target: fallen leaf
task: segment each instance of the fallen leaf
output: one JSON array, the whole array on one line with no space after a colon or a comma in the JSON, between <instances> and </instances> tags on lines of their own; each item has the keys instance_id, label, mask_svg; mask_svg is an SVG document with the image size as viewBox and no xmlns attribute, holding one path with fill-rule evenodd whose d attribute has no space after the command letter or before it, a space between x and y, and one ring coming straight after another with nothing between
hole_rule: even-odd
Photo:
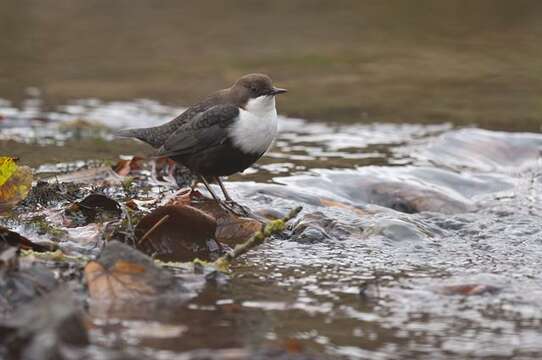
<instances>
[{"instance_id":1,"label":"fallen leaf","mask_svg":"<svg viewBox=\"0 0 542 360\"><path fill-rule=\"evenodd\" d=\"M237 216L224 209L213 200L202 195L201 193L194 191L195 192L181 194L171 201L170 204L182 206L190 206L200 210L214 218L217 224L215 235L215 239L220 242L232 246L243 242L250 238L255 233L261 229L262 225L261 221L251 218Z\"/></svg>"},{"instance_id":2,"label":"fallen leaf","mask_svg":"<svg viewBox=\"0 0 542 360\"><path fill-rule=\"evenodd\" d=\"M288 338L290 339L286 339L283 343L283 348L289 353L302 353L303 351L303 346L299 340L294 338Z\"/></svg>"},{"instance_id":3,"label":"fallen leaf","mask_svg":"<svg viewBox=\"0 0 542 360\"><path fill-rule=\"evenodd\" d=\"M32 170L26 166L17 166L13 158L5 157L0 157L0 212L10 208L26 198L30 190L32 182Z\"/></svg>"},{"instance_id":4,"label":"fallen leaf","mask_svg":"<svg viewBox=\"0 0 542 360\"><path fill-rule=\"evenodd\" d=\"M155 296L175 288L175 280L170 273L157 267L151 259L130 246L116 241L108 243L96 261L89 262L84 269L85 276L90 295L93 300L103 301L126 300L137 300L143 297Z\"/></svg>"},{"instance_id":5,"label":"fallen leaf","mask_svg":"<svg viewBox=\"0 0 542 360\"><path fill-rule=\"evenodd\" d=\"M254 219L242 217L238 217L228 214L217 219L217 227L215 235L216 239L219 241L229 245L235 245L244 242L262 228L262 224L258 221Z\"/></svg>"},{"instance_id":6,"label":"fallen leaf","mask_svg":"<svg viewBox=\"0 0 542 360\"><path fill-rule=\"evenodd\" d=\"M439 293L440 292L447 295L463 295L467 296L476 295L480 295L488 293L495 293L499 291L499 288L491 285L481 284L463 284L461 285L456 285L446 286L439 289Z\"/></svg>"},{"instance_id":7,"label":"fallen leaf","mask_svg":"<svg viewBox=\"0 0 542 360\"><path fill-rule=\"evenodd\" d=\"M23 236L0 225L0 250L4 249L8 247L15 247L19 249L38 251L39 252L52 251L56 250L56 246L48 246L35 243Z\"/></svg>"},{"instance_id":8,"label":"fallen leaf","mask_svg":"<svg viewBox=\"0 0 542 360\"><path fill-rule=\"evenodd\" d=\"M143 252L164 261L190 261L196 258L204 260L210 260L221 255L222 246L214 238L216 227L216 221L205 213L191 206L178 205L159 207L142 219L135 228L135 232L137 240L136 247Z\"/></svg>"},{"instance_id":9,"label":"fallen leaf","mask_svg":"<svg viewBox=\"0 0 542 360\"><path fill-rule=\"evenodd\" d=\"M138 277L143 270L136 264L132 264L124 260L120 265L116 263L111 269L106 269L99 263L95 261L90 261L84 269L90 295L94 299L127 299L136 298L143 295L149 296L156 294L155 289L150 285L140 281Z\"/></svg>"},{"instance_id":10,"label":"fallen leaf","mask_svg":"<svg viewBox=\"0 0 542 360\"><path fill-rule=\"evenodd\" d=\"M120 176L127 176L131 171L136 170L140 170L142 167L142 162L144 161L144 157L134 156L130 159L123 159L119 160L115 166L113 166L113 170Z\"/></svg>"},{"instance_id":11,"label":"fallen leaf","mask_svg":"<svg viewBox=\"0 0 542 360\"><path fill-rule=\"evenodd\" d=\"M14 174L17 169L17 166L14 160L14 158L10 157L0 157L0 186L1 186Z\"/></svg>"}]
</instances>

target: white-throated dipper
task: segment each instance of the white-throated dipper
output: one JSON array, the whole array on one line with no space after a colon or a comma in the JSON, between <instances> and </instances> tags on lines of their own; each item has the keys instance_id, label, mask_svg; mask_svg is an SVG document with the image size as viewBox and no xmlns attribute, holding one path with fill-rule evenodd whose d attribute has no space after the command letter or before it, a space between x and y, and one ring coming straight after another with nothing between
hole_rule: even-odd
<instances>
[{"instance_id":1,"label":"white-throated dipper","mask_svg":"<svg viewBox=\"0 0 542 360\"><path fill-rule=\"evenodd\" d=\"M240 78L229 88L217 91L202 101L189 107L187 110L171 121L159 126L147 128L121 130L115 134L122 137L132 137L143 141L158 149L156 156L165 156L186 167L199 177L217 202L222 203L209 185L209 180L216 180L223 192L227 203L234 204L220 179L221 176L226 176L243 171L257 161L269 148L277 133L277 113L275 105L275 96L288 91L273 86L271 78L264 74L249 74Z\"/></svg>"}]
</instances>

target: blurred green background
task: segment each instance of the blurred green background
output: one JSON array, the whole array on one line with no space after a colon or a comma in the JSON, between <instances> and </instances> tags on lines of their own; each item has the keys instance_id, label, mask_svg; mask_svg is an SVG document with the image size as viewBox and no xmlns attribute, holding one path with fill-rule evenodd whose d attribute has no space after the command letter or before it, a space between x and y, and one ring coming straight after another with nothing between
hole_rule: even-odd
<instances>
[{"instance_id":1,"label":"blurred green background","mask_svg":"<svg viewBox=\"0 0 542 360\"><path fill-rule=\"evenodd\" d=\"M278 85L289 89L290 93L280 99L279 112L286 115L329 121L453 122L457 124L477 124L486 128L539 131L542 117L542 2L535 0L467 0L429 1L420 0L328 1L255 1L25 0L0 0L0 98L18 101L25 97L25 89L30 86L39 87L48 105L62 104L71 99L94 97L106 100L127 100L137 98L152 98L169 104L186 105L217 89L228 86L239 76L248 72L264 72L270 74Z\"/></svg>"}]
</instances>

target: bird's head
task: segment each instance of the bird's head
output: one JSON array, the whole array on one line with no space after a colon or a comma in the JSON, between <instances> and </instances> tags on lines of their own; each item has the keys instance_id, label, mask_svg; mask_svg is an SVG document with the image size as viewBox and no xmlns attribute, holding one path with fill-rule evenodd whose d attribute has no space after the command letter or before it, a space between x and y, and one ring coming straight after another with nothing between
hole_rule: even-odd
<instances>
[{"instance_id":1,"label":"bird's head","mask_svg":"<svg viewBox=\"0 0 542 360\"><path fill-rule=\"evenodd\" d=\"M231 90L239 100L240 105L248 111L260 112L272 107L274 110L275 104L274 96L287 92L287 90L282 88L274 87L270 77L264 74L255 73L242 76L232 87Z\"/></svg>"}]
</instances>

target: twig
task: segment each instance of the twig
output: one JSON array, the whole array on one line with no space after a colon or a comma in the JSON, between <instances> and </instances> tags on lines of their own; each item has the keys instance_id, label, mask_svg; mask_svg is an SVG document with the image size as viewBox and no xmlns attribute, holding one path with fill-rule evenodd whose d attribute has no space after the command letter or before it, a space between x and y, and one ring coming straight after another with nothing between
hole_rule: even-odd
<instances>
[{"instance_id":1,"label":"twig","mask_svg":"<svg viewBox=\"0 0 542 360\"><path fill-rule=\"evenodd\" d=\"M168 214L166 214L149 229L138 241L138 245L139 244L145 240L152 232L168 219L170 215Z\"/></svg>"},{"instance_id":2,"label":"twig","mask_svg":"<svg viewBox=\"0 0 542 360\"><path fill-rule=\"evenodd\" d=\"M245 242L236 246L233 251L221 257L214 262L215 267L224 272L228 267L232 260L244 254L254 247L264 242L266 238L270 237L271 235L279 233L284 230L286 223L291 219L297 216L302 209L301 206L291 210L286 216L281 219L272 221L264 226L263 229L257 232L249 239Z\"/></svg>"}]
</instances>

